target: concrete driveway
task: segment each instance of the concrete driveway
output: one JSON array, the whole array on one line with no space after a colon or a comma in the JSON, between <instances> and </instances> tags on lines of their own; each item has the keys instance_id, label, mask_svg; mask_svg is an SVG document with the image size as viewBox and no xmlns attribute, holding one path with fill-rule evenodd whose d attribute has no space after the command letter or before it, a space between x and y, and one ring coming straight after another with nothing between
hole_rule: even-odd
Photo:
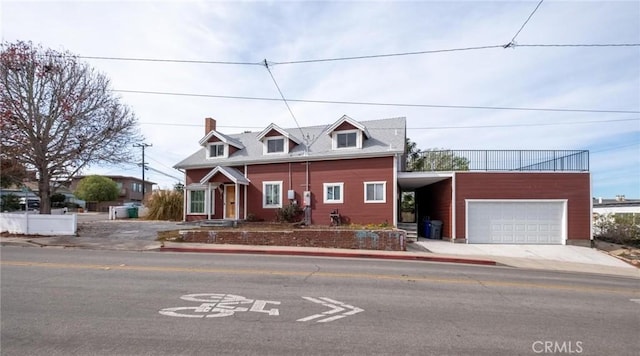
<instances>
[{"instance_id":1,"label":"concrete driveway","mask_svg":"<svg viewBox=\"0 0 640 356\"><path fill-rule=\"evenodd\" d=\"M103 238L116 240L120 239L127 240L139 240L154 241L157 237L158 231L166 231L193 228L193 225L189 226L185 226L182 222L160 221L151 221L134 219L108 220L108 214L104 213L85 213L83 214L78 214L78 237Z\"/></svg>"},{"instance_id":2,"label":"concrete driveway","mask_svg":"<svg viewBox=\"0 0 640 356\"><path fill-rule=\"evenodd\" d=\"M568 245L518 245L496 244L466 244L452 243L448 241L438 240L426 240L422 239L416 243L434 253L450 255L462 255L482 257L490 256L496 260L509 264L515 259L531 261L532 267L538 264L552 261L557 264L566 263L577 263L593 265L638 269L629 264L602 251L592 248Z\"/></svg>"}]
</instances>

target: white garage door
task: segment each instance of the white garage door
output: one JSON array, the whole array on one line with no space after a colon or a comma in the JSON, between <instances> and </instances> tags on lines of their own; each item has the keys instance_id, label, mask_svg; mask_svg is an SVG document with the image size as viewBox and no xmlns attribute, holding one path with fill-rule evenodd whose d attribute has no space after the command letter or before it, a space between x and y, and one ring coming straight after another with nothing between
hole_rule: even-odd
<instances>
[{"instance_id":1,"label":"white garage door","mask_svg":"<svg viewBox=\"0 0 640 356\"><path fill-rule=\"evenodd\" d=\"M466 200L466 234L468 243L501 244L564 244L566 240L566 200Z\"/></svg>"}]
</instances>

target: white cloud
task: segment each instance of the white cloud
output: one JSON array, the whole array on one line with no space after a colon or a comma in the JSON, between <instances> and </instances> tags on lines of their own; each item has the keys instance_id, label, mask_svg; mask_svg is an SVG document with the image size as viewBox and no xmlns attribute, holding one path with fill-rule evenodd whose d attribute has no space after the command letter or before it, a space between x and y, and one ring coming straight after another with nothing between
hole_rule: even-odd
<instances>
[{"instance_id":1,"label":"white cloud","mask_svg":"<svg viewBox=\"0 0 640 356\"><path fill-rule=\"evenodd\" d=\"M252 62L328 58L504 44L508 43L533 9L535 2L263 2L3 1L2 6L2 41L29 40L57 49L67 49L81 56L94 56ZM360 60L271 66L273 74L287 98L448 105L567 108L640 111L640 48L544 48L518 47ZM588 149L596 151L609 147L625 147L591 155L594 195L639 197L639 172L627 168L640 165L640 120L547 126L444 129L427 129L431 127L560 123L640 118L640 114L626 114L394 107L289 102L301 126L330 123L344 114L362 120L406 115L409 137L422 148L439 147L466 149ZM203 131L203 117L215 117L222 131L234 134L248 129L256 131L273 122L283 127L296 126L282 102L122 93L123 101L134 108L147 142L154 145L146 150L152 167L173 175L181 175L170 167L196 150ZM113 89L277 98L278 93L265 67L253 66L100 60L88 61L112 79ZM596 43L640 43L640 2L565 2L545 1L516 39L517 44ZM139 175L140 168L133 165L125 167L91 168L96 171ZM167 187L175 181L150 171L147 176Z\"/></svg>"}]
</instances>

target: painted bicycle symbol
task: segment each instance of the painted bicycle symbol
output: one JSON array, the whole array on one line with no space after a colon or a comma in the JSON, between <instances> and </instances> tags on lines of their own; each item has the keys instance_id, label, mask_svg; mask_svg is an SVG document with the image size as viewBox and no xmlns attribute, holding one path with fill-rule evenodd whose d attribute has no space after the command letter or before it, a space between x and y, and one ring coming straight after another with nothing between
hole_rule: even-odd
<instances>
[{"instance_id":1,"label":"painted bicycle symbol","mask_svg":"<svg viewBox=\"0 0 640 356\"><path fill-rule=\"evenodd\" d=\"M196 318L210 318L231 316L238 312L254 312L265 313L271 316L279 316L279 310L275 308L265 309L267 304L280 305L280 301L257 300L249 299L242 296L230 294L206 293L184 295L179 298L188 301L202 303L198 306L174 307L161 309L159 313L166 316Z\"/></svg>"}]
</instances>

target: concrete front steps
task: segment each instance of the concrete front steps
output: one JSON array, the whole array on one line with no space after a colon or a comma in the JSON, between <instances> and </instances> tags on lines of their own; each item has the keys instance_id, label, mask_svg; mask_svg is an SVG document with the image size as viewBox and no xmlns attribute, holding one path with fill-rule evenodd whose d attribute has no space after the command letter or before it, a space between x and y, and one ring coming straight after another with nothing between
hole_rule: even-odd
<instances>
[{"instance_id":1,"label":"concrete front steps","mask_svg":"<svg viewBox=\"0 0 640 356\"><path fill-rule=\"evenodd\" d=\"M417 223L411 223L402 222L398 223L397 228L400 229L405 230L407 234L406 235L407 239L416 240L418 236L417 231Z\"/></svg>"}]
</instances>

